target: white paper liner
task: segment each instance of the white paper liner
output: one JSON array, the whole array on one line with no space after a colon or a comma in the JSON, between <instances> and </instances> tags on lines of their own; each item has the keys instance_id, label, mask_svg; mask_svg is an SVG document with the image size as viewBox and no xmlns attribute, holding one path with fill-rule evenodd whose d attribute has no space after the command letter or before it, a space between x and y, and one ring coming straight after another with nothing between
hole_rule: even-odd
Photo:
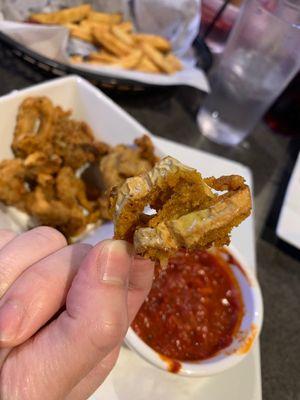
<instances>
[{"instance_id":1,"label":"white paper liner","mask_svg":"<svg viewBox=\"0 0 300 400\"><path fill-rule=\"evenodd\" d=\"M171 75L145 73L99 65L92 65L84 63L72 65L78 68L114 78L123 78L145 83L160 85L188 85L207 92L209 88L208 82L203 71L194 67L195 61L191 45L199 29L200 11L200 0L138 0L134 1L126 0L95 0L90 2L95 10L110 12L122 12L125 20L132 19L138 31L160 34L171 41L174 52L181 59L184 69ZM20 43L44 56L57 61L69 64L68 55L75 52L86 56L93 48L93 46L80 40L70 39L67 28L57 26L46 26L28 23L24 23L31 13L39 12L54 11L63 7L68 7L81 4L82 1L55 0L49 1L44 0L40 1L34 0L25 1L17 0L0 0L0 12L3 19L0 23L0 30Z\"/></svg>"}]
</instances>

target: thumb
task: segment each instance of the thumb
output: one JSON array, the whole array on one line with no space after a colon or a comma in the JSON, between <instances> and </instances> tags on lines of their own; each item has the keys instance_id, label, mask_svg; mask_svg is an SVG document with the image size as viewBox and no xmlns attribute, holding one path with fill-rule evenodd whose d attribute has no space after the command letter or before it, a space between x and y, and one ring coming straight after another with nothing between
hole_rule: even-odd
<instances>
[{"instance_id":1,"label":"thumb","mask_svg":"<svg viewBox=\"0 0 300 400\"><path fill-rule=\"evenodd\" d=\"M33 385L31 399L51 399L64 398L69 392L84 376L122 341L128 327L127 302L127 291L129 273L132 262L131 248L125 241L105 241L94 247L88 254L82 264L73 282L67 297L66 309L61 315L42 330L31 340L19 347L17 353L18 363L13 351L5 362L0 379L5 379L5 375L11 373L14 378L14 383L23 388L29 381ZM30 365L30 370L22 370L21 366ZM15 371L8 371L15 365L20 365ZM10 358L14 358L14 362L10 362ZM52 387L49 394L48 387ZM45 378L41 380L41 374Z\"/></svg>"}]
</instances>

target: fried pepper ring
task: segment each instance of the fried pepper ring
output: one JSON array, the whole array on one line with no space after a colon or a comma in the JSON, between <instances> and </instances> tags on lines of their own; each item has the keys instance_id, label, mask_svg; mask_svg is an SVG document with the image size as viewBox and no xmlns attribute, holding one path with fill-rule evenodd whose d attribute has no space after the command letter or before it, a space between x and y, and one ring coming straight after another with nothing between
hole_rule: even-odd
<instances>
[{"instance_id":1,"label":"fried pepper ring","mask_svg":"<svg viewBox=\"0 0 300 400\"><path fill-rule=\"evenodd\" d=\"M243 178L235 175L226 177L203 179L197 171L187 167L171 157L166 157L149 172L140 176L127 179L123 185L112 192L112 207L114 207L115 238L128 240L134 243L135 250L139 254L154 260L160 260L161 265L165 265L170 254L181 248L193 250L228 244L230 240L229 235L233 227L237 225L249 215L251 210L251 198L249 188L244 182ZM156 209L156 214L152 216L147 215L143 212L146 206ZM228 191L218 196L212 190Z\"/></svg>"}]
</instances>

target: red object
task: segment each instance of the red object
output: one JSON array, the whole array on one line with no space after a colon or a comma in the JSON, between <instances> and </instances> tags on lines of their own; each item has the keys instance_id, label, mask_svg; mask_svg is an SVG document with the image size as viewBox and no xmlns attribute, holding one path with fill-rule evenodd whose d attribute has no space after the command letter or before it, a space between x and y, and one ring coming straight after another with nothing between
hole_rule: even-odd
<instances>
[{"instance_id":1,"label":"red object","mask_svg":"<svg viewBox=\"0 0 300 400\"><path fill-rule=\"evenodd\" d=\"M153 286L149 295L135 319L132 326L136 333L151 347L159 353L171 359L183 361L200 360L212 357L219 351L230 345L239 328L243 313L243 304L240 289L227 261L221 256L222 252L211 253L206 251L190 253L181 250L177 255L171 258L167 269L162 271L156 276Z\"/></svg>"}]
</instances>

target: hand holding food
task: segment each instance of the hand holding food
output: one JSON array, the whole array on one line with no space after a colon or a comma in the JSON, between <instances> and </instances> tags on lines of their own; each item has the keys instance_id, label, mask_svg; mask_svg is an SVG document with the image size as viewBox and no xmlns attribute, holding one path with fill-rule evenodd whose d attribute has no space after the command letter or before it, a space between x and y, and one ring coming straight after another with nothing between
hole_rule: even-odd
<instances>
[{"instance_id":1,"label":"hand holding food","mask_svg":"<svg viewBox=\"0 0 300 400\"><path fill-rule=\"evenodd\" d=\"M231 229L242 222L251 213L251 197L249 189L242 177L236 175L205 179L195 170L185 166L171 157L166 157L156 164L152 170L141 175L127 179L124 183L112 191L111 199L113 216L115 227L115 238L128 240L133 243L137 253L155 260L160 260L162 265L166 265L169 256L179 249L200 250L214 246L221 246L229 244ZM145 213L145 207L150 207L152 214ZM218 196L214 191L227 192Z\"/></svg>"},{"instance_id":2,"label":"hand holding food","mask_svg":"<svg viewBox=\"0 0 300 400\"><path fill-rule=\"evenodd\" d=\"M0 230L0 333L0 400L32 400L87 399L105 379L116 362L125 333L149 291L152 282L153 266L150 261L134 258L130 245L122 241L104 241L93 248L86 244L77 244L67 247L65 238L57 231L51 228L39 227L17 236L10 231Z\"/></svg>"}]
</instances>

